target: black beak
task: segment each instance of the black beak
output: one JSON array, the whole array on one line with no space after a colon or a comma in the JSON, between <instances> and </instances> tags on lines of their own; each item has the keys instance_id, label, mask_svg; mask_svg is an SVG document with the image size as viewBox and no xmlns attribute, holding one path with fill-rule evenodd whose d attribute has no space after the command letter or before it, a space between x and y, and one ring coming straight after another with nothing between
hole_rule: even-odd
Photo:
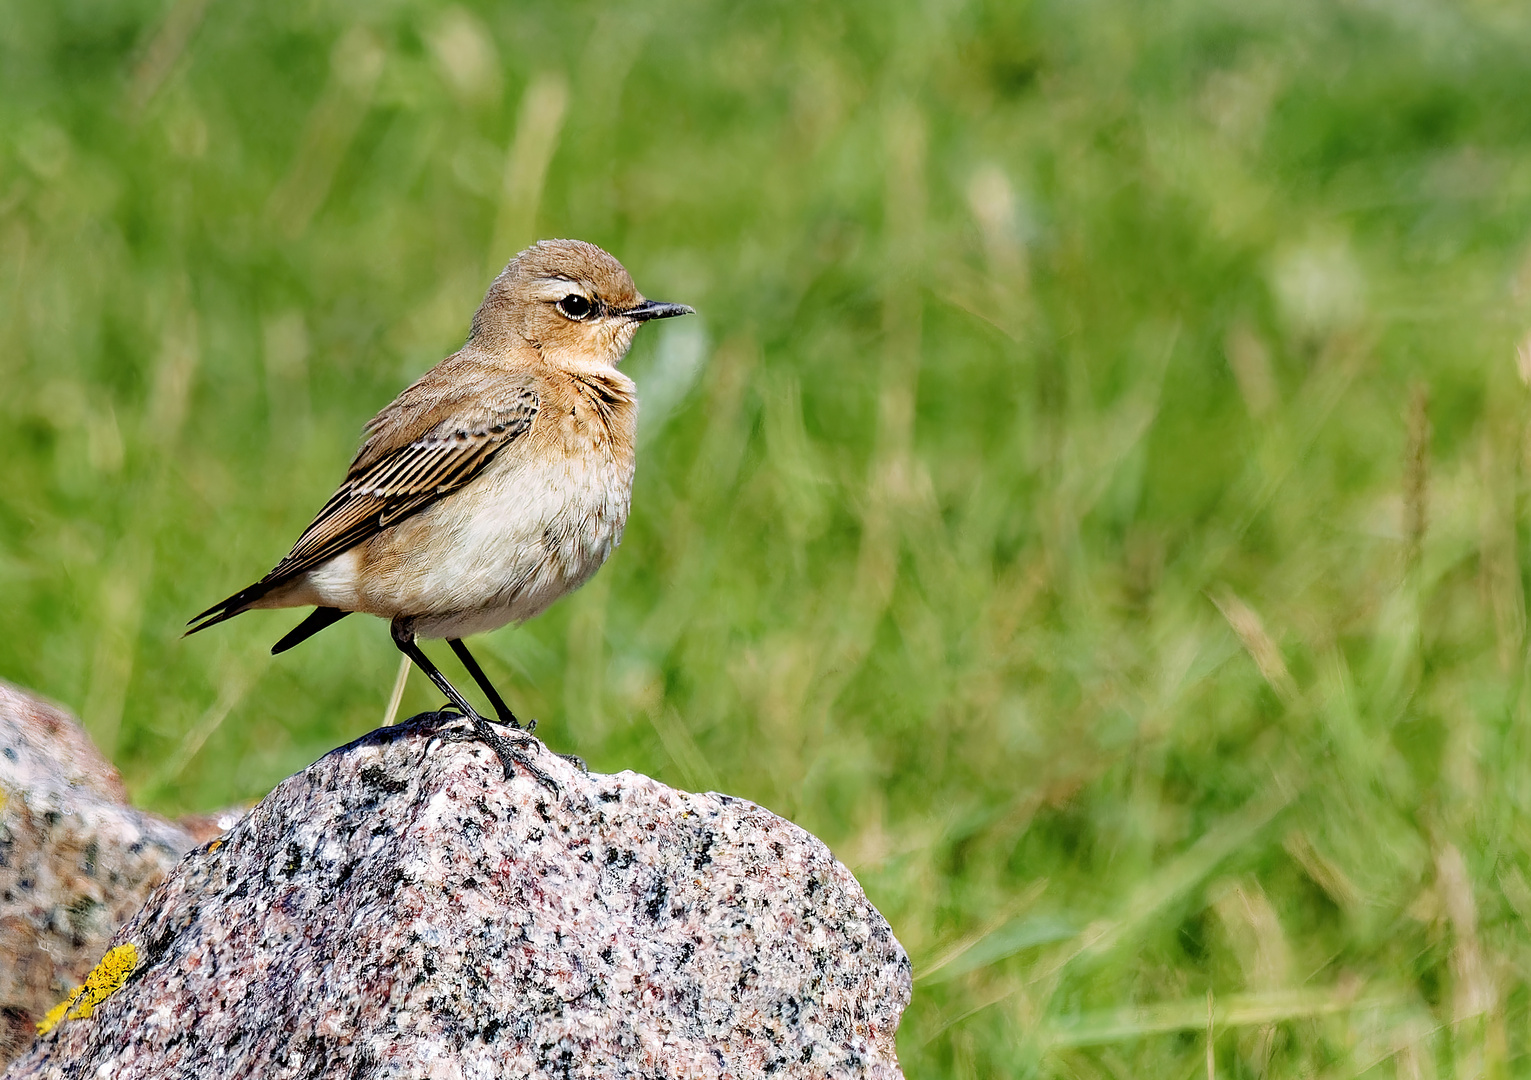
<instances>
[{"instance_id":1,"label":"black beak","mask_svg":"<svg viewBox=\"0 0 1531 1080\"><path fill-rule=\"evenodd\" d=\"M638 322L695 314L694 309L686 305L647 300L620 313L625 316Z\"/></svg>"}]
</instances>

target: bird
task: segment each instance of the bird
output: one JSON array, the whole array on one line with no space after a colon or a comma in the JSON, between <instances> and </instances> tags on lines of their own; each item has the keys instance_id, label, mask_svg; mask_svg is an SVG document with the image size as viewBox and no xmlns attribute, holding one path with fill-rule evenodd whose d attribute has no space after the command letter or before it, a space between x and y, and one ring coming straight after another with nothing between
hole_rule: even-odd
<instances>
[{"instance_id":1,"label":"bird","mask_svg":"<svg viewBox=\"0 0 1531 1080\"><path fill-rule=\"evenodd\" d=\"M462 348L436 364L370 420L345 478L286 555L264 577L189 620L187 636L254 609L312 607L312 612L272 647L275 656L354 612L388 619L394 644L473 726L459 738L479 740L495 751L509 781L516 763L548 786L557 786L522 751L532 740L462 641L466 637L532 618L591 578L620 542L628 516L634 473L638 401L635 383L618 368L643 323L696 313L687 305L647 300L618 259L590 242L542 239L515 255L489 286ZM506 735L474 708L422 651L419 640L444 638L489 700L500 726L522 734Z\"/></svg>"}]
</instances>

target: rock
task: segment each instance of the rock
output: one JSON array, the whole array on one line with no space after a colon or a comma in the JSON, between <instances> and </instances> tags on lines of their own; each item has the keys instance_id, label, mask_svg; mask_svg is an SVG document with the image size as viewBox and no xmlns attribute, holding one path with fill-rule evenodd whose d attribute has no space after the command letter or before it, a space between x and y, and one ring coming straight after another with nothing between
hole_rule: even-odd
<instances>
[{"instance_id":1,"label":"rock","mask_svg":"<svg viewBox=\"0 0 1531 1080\"><path fill-rule=\"evenodd\" d=\"M190 854L114 939L113 964L137 960L123 987L112 993L113 972L96 972L93 1015L61 1023L13 1064L9 1078L271 1077L596 1078L900 1077L893 1040L911 989L909 959L851 875L814 836L757 806L728 796L687 794L637 774L588 775L536 744L528 751L559 787L555 794L518 769L510 781L485 746L433 737L456 718L437 713L371 733L287 780L229 832Z\"/></svg>"},{"instance_id":2,"label":"rock","mask_svg":"<svg viewBox=\"0 0 1531 1080\"><path fill-rule=\"evenodd\" d=\"M192 840L192 846L199 846L221 835L239 821L250 810L250 805L236 805L211 814L192 814L177 818L175 824L187 832Z\"/></svg>"},{"instance_id":3,"label":"rock","mask_svg":"<svg viewBox=\"0 0 1531 1080\"><path fill-rule=\"evenodd\" d=\"M36 1021L93 967L113 935L194 843L191 834L166 820L127 806L120 776L95 748L79 725L61 710L0 681L0 1068L33 1039Z\"/></svg>"}]
</instances>

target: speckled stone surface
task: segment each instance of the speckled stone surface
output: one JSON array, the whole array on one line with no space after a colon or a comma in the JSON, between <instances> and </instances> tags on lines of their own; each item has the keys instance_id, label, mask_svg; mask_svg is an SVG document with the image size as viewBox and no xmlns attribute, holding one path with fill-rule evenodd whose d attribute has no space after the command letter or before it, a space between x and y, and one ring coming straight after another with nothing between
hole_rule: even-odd
<instances>
[{"instance_id":1,"label":"speckled stone surface","mask_svg":"<svg viewBox=\"0 0 1531 1080\"><path fill-rule=\"evenodd\" d=\"M120 778L73 719L59 708L0 681L0 1067L33 1040L34 1023L91 969L106 948L113 933L139 908L151 891L195 842L191 834L168 821L127 806Z\"/></svg>"},{"instance_id":2,"label":"speckled stone surface","mask_svg":"<svg viewBox=\"0 0 1531 1080\"><path fill-rule=\"evenodd\" d=\"M900 1077L893 1039L911 988L908 957L848 871L813 836L753 804L724 796L686 794L636 774L587 775L538 746L534 759L561 787L556 795L520 772L509 782L484 746L431 739L442 719L420 718L339 749L284 783L227 834L190 854L113 942L136 944L142 959L130 980L87 1019L66 1021L17 1061L7 1077L258 1077L605 1078Z\"/></svg>"}]
</instances>

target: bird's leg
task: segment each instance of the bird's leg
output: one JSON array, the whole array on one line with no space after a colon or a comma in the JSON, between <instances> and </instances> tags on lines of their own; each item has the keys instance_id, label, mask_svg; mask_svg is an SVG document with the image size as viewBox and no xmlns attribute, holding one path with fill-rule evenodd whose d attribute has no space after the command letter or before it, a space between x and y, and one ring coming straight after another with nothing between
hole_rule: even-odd
<instances>
[{"instance_id":1,"label":"bird's leg","mask_svg":"<svg viewBox=\"0 0 1531 1080\"><path fill-rule=\"evenodd\" d=\"M448 643L491 702L501 723L528 733L533 732L538 724L536 719L529 720L524 726L519 722L493 686L465 645L460 639L447 639ZM582 772L588 774L589 770L585 762L576 755L559 753L558 755L573 764Z\"/></svg>"},{"instance_id":2,"label":"bird's leg","mask_svg":"<svg viewBox=\"0 0 1531 1080\"><path fill-rule=\"evenodd\" d=\"M523 727L485 674L480 666L460 639L448 639L448 644L463 664L470 675L486 695L494 708L500 723L519 729ZM537 721L533 720L526 725L525 730L529 732L533 730Z\"/></svg>"},{"instance_id":3,"label":"bird's leg","mask_svg":"<svg viewBox=\"0 0 1531 1080\"><path fill-rule=\"evenodd\" d=\"M537 739L524 735L514 739L494 730L489 721L476 712L421 650L409 622L401 617L392 622L391 631L396 645L473 724L473 732L447 732L436 736L445 742L476 740L482 742L494 751L502 765L507 781L511 779L514 764L520 764L536 779L556 793L559 789L555 781L530 761L520 748L537 744Z\"/></svg>"}]
</instances>

